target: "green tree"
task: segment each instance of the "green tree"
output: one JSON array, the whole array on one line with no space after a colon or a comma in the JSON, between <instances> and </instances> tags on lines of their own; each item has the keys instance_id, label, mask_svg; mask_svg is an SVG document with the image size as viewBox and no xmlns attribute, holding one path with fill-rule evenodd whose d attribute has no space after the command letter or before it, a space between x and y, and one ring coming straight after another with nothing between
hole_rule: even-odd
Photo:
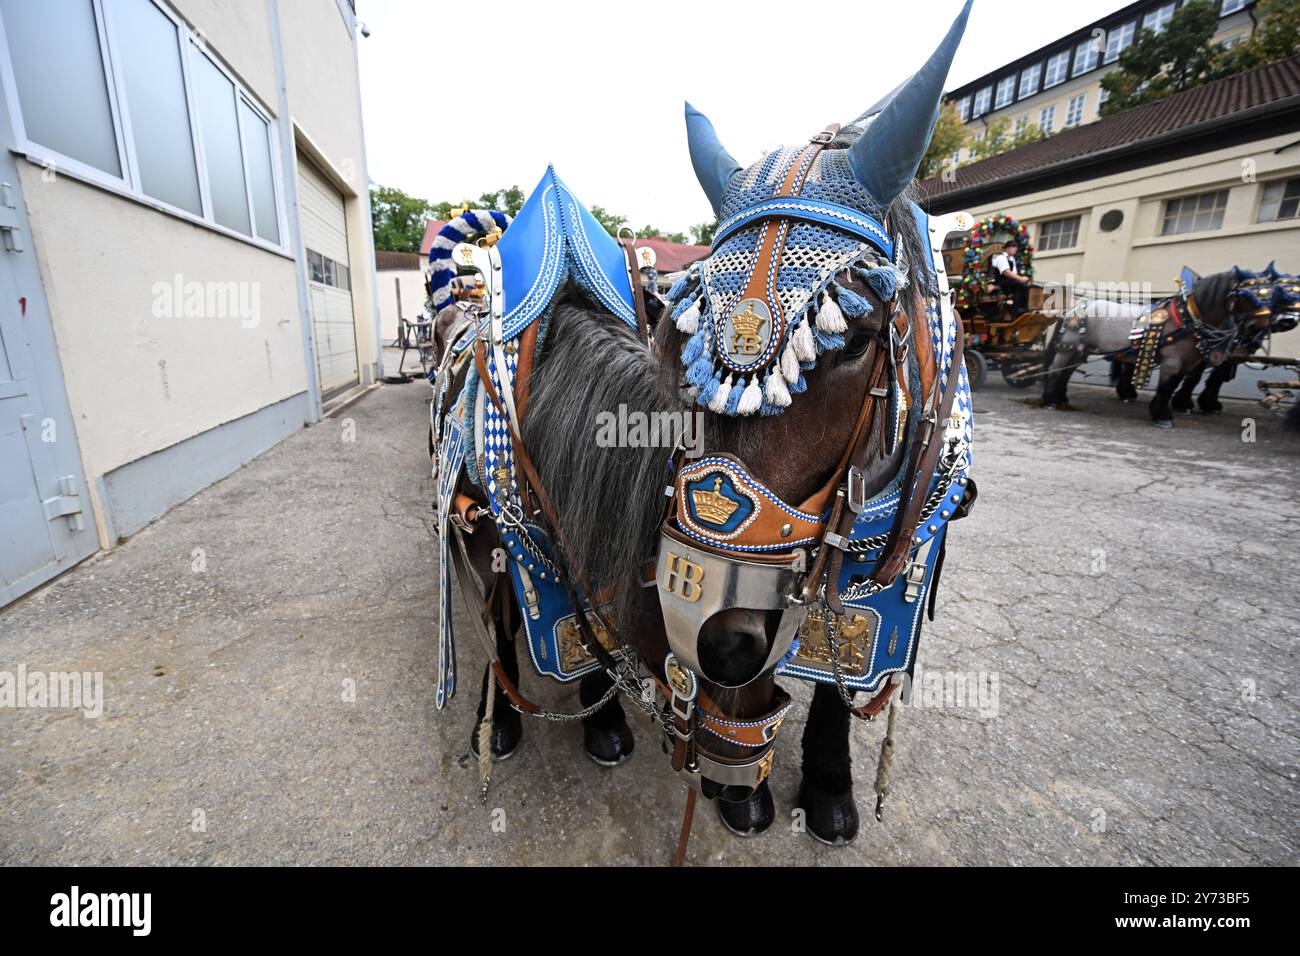
<instances>
[{"instance_id":1,"label":"green tree","mask_svg":"<svg viewBox=\"0 0 1300 956\"><path fill-rule=\"evenodd\" d=\"M370 191L370 196L374 243L377 250L406 252L418 252L425 231L425 221L434 210L427 200L411 196L396 187L373 186Z\"/></svg>"},{"instance_id":2,"label":"green tree","mask_svg":"<svg viewBox=\"0 0 1300 956\"><path fill-rule=\"evenodd\" d=\"M1218 76L1229 76L1290 57L1300 52L1300 4L1293 0L1259 0L1254 13L1259 22L1253 34L1246 40L1229 50L1222 52L1215 61L1215 71Z\"/></svg>"},{"instance_id":3,"label":"green tree","mask_svg":"<svg viewBox=\"0 0 1300 956\"><path fill-rule=\"evenodd\" d=\"M717 225L717 221L711 221L690 227L692 242L697 245L712 245L713 240Z\"/></svg>"},{"instance_id":4,"label":"green tree","mask_svg":"<svg viewBox=\"0 0 1300 956\"><path fill-rule=\"evenodd\" d=\"M485 193L480 196L478 202L479 207L503 212L513 218L519 212L525 200L525 196L522 190L515 184L507 188Z\"/></svg>"},{"instance_id":5,"label":"green tree","mask_svg":"<svg viewBox=\"0 0 1300 956\"><path fill-rule=\"evenodd\" d=\"M972 155L971 162L976 162L1046 138L1047 134L1036 124L1030 123L1013 132L1010 119L1006 117L998 117L988 123L983 137L974 141L970 147Z\"/></svg>"},{"instance_id":6,"label":"green tree","mask_svg":"<svg viewBox=\"0 0 1300 956\"><path fill-rule=\"evenodd\" d=\"M944 165L966 145L970 135L965 126L954 104L945 100L929 146L918 171L918 179L924 180L940 174L943 170Z\"/></svg>"},{"instance_id":7,"label":"green tree","mask_svg":"<svg viewBox=\"0 0 1300 956\"><path fill-rule=\"evenodd\" d=\"M1189 0L1173 17L1165 30L1159 33L1146 29L1139 31L1136 41L1120 55L1118 69L1102 77L1101 84L1109 95L1101 113L1106 116L1198 86L1220 75L1215 62L1223 54L1223 46L1212 39L1218 28L1218 4L1209 0Z\"/></svg>"},{"instance_id":8,"label":"green tree","mask_svg":"<svg viewBox=\"0 0 1300 956\"><path fill-rule=\"evenodd\" d=\"M627 224L626 218L615 214L598 205L594 205L589 209L594 218L612 235L616 235L619 229Z\"/></svg>"},{"instance_id":9,"label":"green tree","mask_svg":"<svg viewBox=\"0 0 1300 956\"><path fill-rule=\"evenodd\" d=\"M688 237L683 233L668 233L648 224L635 232L636 239L644 239L659 238L673 243L684 244L688 243Z\"/></svg>"}]
</instances>

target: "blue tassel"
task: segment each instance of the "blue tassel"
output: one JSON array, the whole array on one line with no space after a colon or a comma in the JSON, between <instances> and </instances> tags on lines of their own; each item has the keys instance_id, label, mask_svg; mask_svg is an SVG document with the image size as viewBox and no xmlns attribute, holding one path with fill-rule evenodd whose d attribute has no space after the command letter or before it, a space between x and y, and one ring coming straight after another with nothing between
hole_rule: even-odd
<instances>
[{"instance_id":1,"label":"blue tassel","mask_svg":"<svg viewBox=\"0 0 1300 956\"><path fill-rule=\"evenodd\" d=\"M716 394L721 384L721 370L719 369L709 381L703 387L696 400L698 404L707 406Z\"/></svg>"},{"instance_id":2,"label":"blue tassel","mask_svg":"<svg viewBox=\"0 0 1300 956\"><path fill-rule=\"evenodd\" d=\"M814 329L814 335L816 340L819 353L827 351L842 349L846 343L843 335L826 333L819 329Z\"/></svg>"},{"instance_id":3,"label":"blue tassel","mask_svg":"<svg viewBox=\"0 0 1300 956\"><path fill-rule=\"evenodd\" d=\"M683 299L675 305L672 314L674 322L689 308L695 297L689 297Z\"/></svg>"},{"instance_id":4,"label":"blue tassel","mask_svg":"<svg viewBox=\"0 0 1300 956\"><path fill-rule=\"evenodd\" d=\"M802 393L807 390L807 384L803 375L801 374L796 382L787 386L788 390L792 395Z\"/></svg>"},{"instance_id":5,"label":"blue tassel","mask_svg":"<svg viewBox=\"0 0 1300 956\"><path fill-rule=\"evenodd\" d=\"M810 371L814 369L816 364L815 361L807 361L805 362L800 362L799 365L800 369L804 371Z\"/></svg>"},{"instance_id":6,"label":"blue tassel","mask_svg":"<svg viewBox=\"0 0 1300 956\"><path fill-rule=\"evenodd\" d=\"M668 292L667 296L668 302L675 302L683 296L686 290L689 280L689 275L683 274L671 287Z\"/></svg>"},{"instance_id":7,"label":"blue tassel","mask_svg":"<svg viewBox=\"0 0 1300 956\"><path fill-rule=\"evenodd\" d=\"M859 318L871 314L872 310L871 303L865 298L849 289L836 286L838 304L842 312L849 318Z\"/></svg>"},{"instance_id":8,"label":"blue tassel","mask_svg":"<svg viewBox=\"0 0 1300 956\"><path fill-rule=\"evenodd\" d=\"M868 286L883 300L887 301L893 298L897 290L900 278L898 271L891 267L882 267L871 271L867 279Z\"/></svg>"},{"instance_id":9,"label":"blue tassel","mask_svg":"<svg viewBox=\"0 0 1300 956\"><path fill-rule=\"evenodd\" d=\"M765 399L761 405L759 414L762 416L772 416L780 414L783 408L774 405Z\"/></svg>"},{"instance_id":10,"label":"blue tassel","mask_svg":"<svg viewBox=\"0 0 1300 956\"><path fill-rule=\"evenodd\" d=\"M681 354L681 361L684 366L689 366L695 363L703 354L705 350L705 332L701 328L688 341Z\"/></svg>"},{"instance_id":11,"label":"blue tassel","mask_svg":"<svg viewBox=\"0 0 1300 956\"><path fill-rule=\"evenodd\" d=\"M713 371L712 362L708 356L701 356L686 369L685 377L688 384L693 387L702 388L710 381Z\"/></svg>"},{"instance_id":12,"label":"blue tassel","mask_svg":"<svg viewBox=\"0 0 1300 956\"><path fill-rule=\"evenodd\" d=\"M745 381L743 378L738 380L734 383L729 396L724 414L732 416L737 414L738 407L745 385Z\"/></svg>"}]
</instances>

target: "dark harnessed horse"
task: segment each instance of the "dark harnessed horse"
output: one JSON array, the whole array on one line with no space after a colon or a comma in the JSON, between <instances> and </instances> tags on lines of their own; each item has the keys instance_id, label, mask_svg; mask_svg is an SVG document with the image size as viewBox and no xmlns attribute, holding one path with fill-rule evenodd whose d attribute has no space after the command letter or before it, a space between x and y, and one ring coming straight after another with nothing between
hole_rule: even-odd
<instances>
[{"instance_id":1,"label":"dark harnessed horse","mask_svg":"<svg viewBox=\"0 0 1300 956\"><path fill-rule=\"evenodd\" d=\"M949 520L963 515L975 498L970 468L971 408L961 357L963 334L949 302L939 249L950 224L932 221L901 195L926 149L950 63L969 13L969 2L934 57L868 121L827 129L801 146L783 148L744 171L729 157L703 115L686 108L693 164L720 218L711 256L685 274L668 295L671 314L650 331L661 305L641 290L634 248L611 239L550 169L498 244L456 246L455 261L484 275L487 304L447 350L434 380L443 600L438 704L443 706L456 689L450 587L454 568L490 663L477 745L485 772L493 747L494 684L516 711L592 723L620 690L662 730L671 766L695 791L743 803L763 792L789 699L771 678L784 673L833 688L837 704L868 720L882 711L915 664L923 607L933 597ZM693 461L682 448L655 451L622 467L591 458L591 419L617 381L635 393L651 366L671 383L643 401L669 411L707 410L709 455ZM562 681L584 678L581 712L549 715L522 694L504 650L520 620L537 670ZM823 431L839 436L833 449L785 444L787 419L809 427L817 416L816 399L835 412ZM599 346L579 364L571 337L581 327ZM613 726L614 759L631 751ZM778 465L789 458L809 465L796 474ZM872 694L865 705L852 705L857 690ZM618 492L649 487L649 498ZM616 516L629 515L620 537Z\"/></svg>"}]
</instances>

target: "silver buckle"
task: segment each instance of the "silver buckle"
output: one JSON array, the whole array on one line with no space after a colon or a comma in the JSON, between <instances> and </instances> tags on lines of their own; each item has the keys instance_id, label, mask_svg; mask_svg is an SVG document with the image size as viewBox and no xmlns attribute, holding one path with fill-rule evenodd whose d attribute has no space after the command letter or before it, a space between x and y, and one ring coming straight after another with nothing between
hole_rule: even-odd
<instances>
[{"instance_id":1,"label":"silver buckle","mask_svg":"<svg viewBox=\"0 0 1300 956\"><path fill-rule=\"evenodd\" d=\"M921 589L924 583L927 568L924 562L918 561L911 561L903 574L906 582L904 597L905 602L914 603L919 598Z\"/></svg>"},{"instance_id":2,"label":"silver buckle","mask_svg":"<svg viewBox=\"0 0 1300 956\"><path fill-rule=\"evenodd\" d=\"M865 483L861 470L856 466L850 466L847 475L847 490L846 499L848 507L854 514L858 514L864 509L867 502L867 495Z\"/></svg>"}]
</instances>

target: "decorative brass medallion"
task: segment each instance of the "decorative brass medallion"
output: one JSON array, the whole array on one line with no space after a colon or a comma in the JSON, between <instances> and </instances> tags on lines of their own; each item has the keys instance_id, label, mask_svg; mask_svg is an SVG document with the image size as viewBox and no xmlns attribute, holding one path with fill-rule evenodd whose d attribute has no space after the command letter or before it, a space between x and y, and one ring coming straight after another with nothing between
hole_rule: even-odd
<instances>
[{"instance_id":1,"label":"decorative brass medallion","mask_svg":"<svg viewBox=\"0 0 1300 956\"><path fill-rule=\"evenodd\" d=\"M570 617L558 627L559 653L563 671L572 672L588 665L594 660L593 656L583 644L580 631L574 618ZM588 613L588 621L599 643L612 654L617 653L619 649L601 621Z\"/></svg>"},{"instance_id":2,"label":"decorative brass medallion","mask_svg":"<svg viewBox=\"0 0 1300 956\"><path fill-rule=\"evenodd\" d=\"M756 298L748 298L740 301L727 316L723 338L728 355L736 366L750 365L765 351L773 333L772 315L766 303Z\"/></svg>"},{"instance_id":3,"label":"decorative brass medallion","mask_svg":"<svg viewBox=\"0 0 1300 956\"><path fill-rule=\"evenodd\" d=\"M688 674L678 661L674 658L669 658L665 666L667 680L672 690L680 697L690 697L692 683Z\"/></svg>"},{"instance_id":4,"label":"decorative brass medallion","mask_svg":"<svg viewBox=\"0 0 1300 956\"><path fill-rule=\"evenodd\" d=\"M838 635L840 639L839 664L844 671L856 674L861 672L869 650L868 642L872 636L871 621L863 614L854 614L839 624ZM796 660L826 668L831 666L830 647L825 635L825 622L822 610L811 610L801 628L799 649L796 655Z\"/></svg>"}]
</instances>

